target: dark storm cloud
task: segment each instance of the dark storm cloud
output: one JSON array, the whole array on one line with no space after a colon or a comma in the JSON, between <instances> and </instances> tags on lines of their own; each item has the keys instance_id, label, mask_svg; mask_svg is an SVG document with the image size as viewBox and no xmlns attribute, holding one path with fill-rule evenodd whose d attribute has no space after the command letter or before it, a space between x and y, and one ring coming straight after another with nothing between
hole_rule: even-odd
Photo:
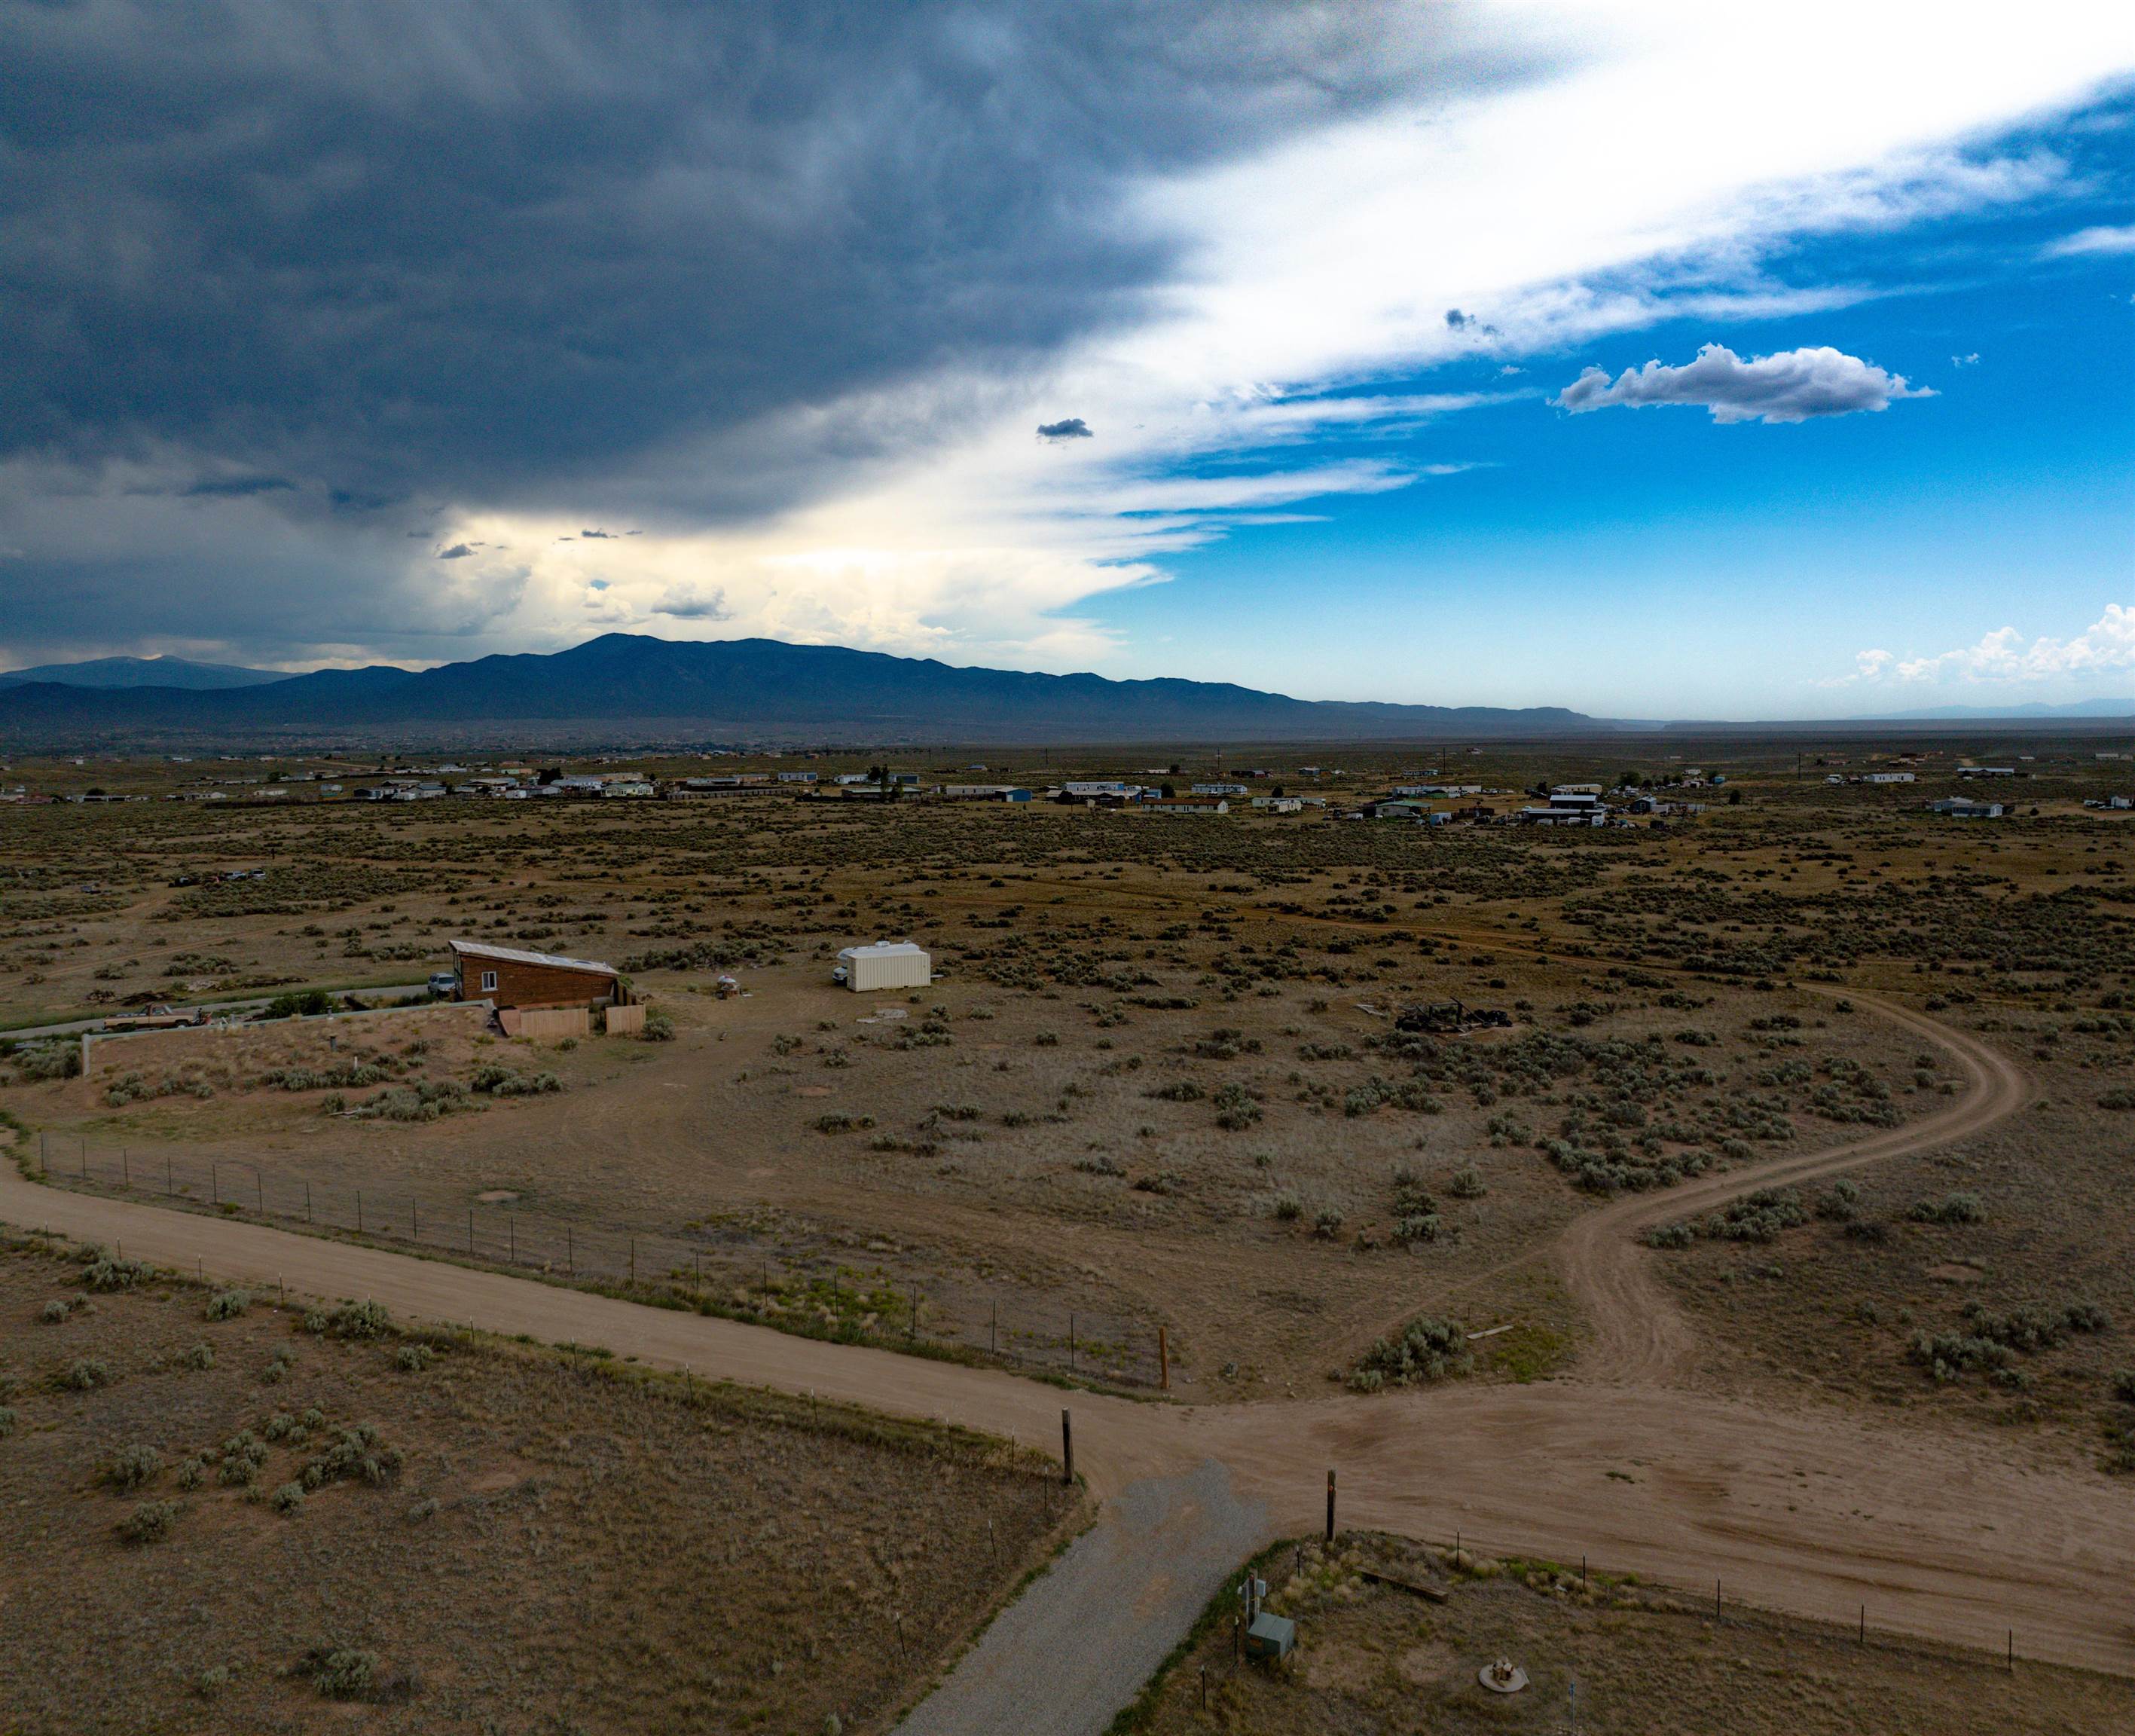
<instances>
[{"instance_id":1,"label":"dark storm cloud","mask_svg":"<svg viewBox=\"0 0 2135 1736\"><path fill-rule=\"evenodd\" d=\"M1083 418L1074 417L1039 424L1036 431L1040 438L1048 440L1093 438L1092 432Z\"/></svg>"},{"instance_id":2,"label":"dark storm cloud","mask_svg":"<svg viewBox=\"0 0 2135 1736\"><path fill-rule=\"evenodd\" d=\"M86 458L176 446L302 478L340 508L371 509L414 496L523 499L556 477L612 467L634 452L940 362L1043 351L1097 323L1127 316L1165 264L1160 241L1124 231L1107 201L1123 177L1236 153L1415 85L1418 54L1390 53L1380 12L1206 4L630 6L92 4L14 9L0 20L0 316L12 337L0 365L0 449Z\"/></svg>"},{"instance_id":3,"label":"dark storm cloud","mask_svg":"<svg viewBox=\"0 0 2135 1736\"><path fill-rule=\"evenodd\" d=\"M196 498L240 497L296 488L296 484L284 477L244 477L223 479L203 479L194 482L182 491L186 497Z\"/></svg>"},{"instance_id":4,"label":"dark storm cloud","mask_svg":"<svg viewBox=\"0 0 2135 1736\"><path fill-rule=\"evenodd\" d=\"M702 3L221 4L90 0L0 10L0 541L24 554L0 565L0 645L30 662L135 631L189 631L242 656L301 658L307 642L409 648L424 635L482 633L516 585L414 591L393 553L441 512L609 512L670 530L761 515L839 487L854 466L903 452L996 408L990 386L1088 332L1137 318L1169 279L1169 241L1121 216L1138 181L1256 150L1420 90L1532 72L1474 43L1468 12L1420 13L1392 0L1305 8L1279 0L1059 0L1059 3ZM937 400L847 410L858 395L921 379L946 381ZM152 502L161 516L105 513L112 491ZM790 410L806 434L765 438L766 419Z\"/></svg>"}]
</instances>

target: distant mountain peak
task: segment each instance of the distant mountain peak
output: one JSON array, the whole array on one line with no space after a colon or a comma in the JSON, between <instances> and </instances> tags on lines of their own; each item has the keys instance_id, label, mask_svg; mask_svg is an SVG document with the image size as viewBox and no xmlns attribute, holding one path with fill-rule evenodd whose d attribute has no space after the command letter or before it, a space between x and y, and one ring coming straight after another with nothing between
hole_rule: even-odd
<instances>
[{"instance_id":1,"label":"distant mountain peak","mask_svg":"<svg viewBox=\"0 0 2135 1736\"><path fill-rule=\"evenodd\" d=\"M1232 685L1169 679L1118 681L1088 673L1063 676L953 665L835 646L806 646L762 638L680 642L617 632L554 654L501 654L413 673L391 669L322 672L218 691L114 682L101 690L24 671L0 689L0 721L17 733L182 732L235 736L261 731L357 732L505 724L535 736L547 725L632 725L611 735L908 743L1395 739L1555 735L1606 726L1561 707L1513 710L1305 701ZM167 669L172 660L106 660Z\"/></svg>"},{"instance_id":2,"label":"distant mountain peak","mask_svg":"<svg viewBox=\"0 0 2135 1736\"><path fill-rule=\"evenodd\" d=\"M0 672L0 686L43 682L90 689L166 688L193 691L217 691L262 686L290 679L284 672L259 670L237 666L200 662L167 655L148 657L115 657Z\"/></svg>"}]
</instances>

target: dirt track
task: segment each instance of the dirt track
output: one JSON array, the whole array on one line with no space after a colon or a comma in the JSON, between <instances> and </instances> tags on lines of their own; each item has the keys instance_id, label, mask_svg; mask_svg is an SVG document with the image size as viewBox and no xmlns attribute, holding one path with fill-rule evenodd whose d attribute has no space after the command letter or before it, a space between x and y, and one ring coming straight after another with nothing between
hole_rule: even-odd
<instances>
[{"instance_id":1,"label":"dirt track","mask_svg":"<svg viewBox=\"0 0 2135 1736\"><path fill-rule=\"evenodd\" d=\"M1593 1560L1730 1596L1850 1622L1865 1603L1871 1624L1998 1649L2012 1627L2020 1654L2135 1674L2135 1630L2124 1612L2124 1563L2135 1554L2135 1502L2102 1474L2017 1468L1983 1441L1902 1431L1826 1406L1791 1412L1686 1393L1666 1384L1695 1348L1632 1238L1643 1222L1710 1207L1740 1191L1841 1170L1961 1137L2021 1107L2028 1087L2006 1058L1932 1020L1879 1004L1877 1008L1950 1050L1973 1083L1953 1108L1933 1118L1817 1155L1732 1172L1586 1215L1562 1242L1558 1257L1596 1335L1577 1378L1540 1384L1188 1409L1063 1392L1008 1375L814 1341L365 1247L42 1188L0 1166L0 1218L109 1243L162 1263L327 1297L374 1296L404 1315L601 1345L648 1362L955 1421L1054 1446L1063 1402L1074 1409L1078 1465L1101 1497L1219 1461L1243 1500L1263 1503L1277 1532L1316 1526L1329 1467L1341 1472L1342 1520L1440 1540L1459 1530L1484 1549Z\"/></svg>"}]
</instances>

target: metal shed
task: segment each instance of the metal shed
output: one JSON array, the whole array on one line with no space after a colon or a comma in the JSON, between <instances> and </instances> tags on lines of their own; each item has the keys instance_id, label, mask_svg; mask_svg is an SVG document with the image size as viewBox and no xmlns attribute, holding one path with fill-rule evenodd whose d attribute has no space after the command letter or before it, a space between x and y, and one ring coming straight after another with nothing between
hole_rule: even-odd
<instances>
[{"instance_id":1,"label":"metal shed","mask_svg":"<svg viewBox=\"0 0 2135 1736\"><path fill-rule=\"evenodd\" d=\"M837 955L847 987L857 992L927 987L932 982L930 954L910 942L879 943L844 948Z\"/></svg>"}]
</instances>

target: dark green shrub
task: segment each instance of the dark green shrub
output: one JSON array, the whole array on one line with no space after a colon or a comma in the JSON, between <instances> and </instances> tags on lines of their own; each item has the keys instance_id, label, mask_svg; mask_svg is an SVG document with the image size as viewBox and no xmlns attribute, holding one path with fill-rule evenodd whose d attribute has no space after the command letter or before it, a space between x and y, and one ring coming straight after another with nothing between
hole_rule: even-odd
<instances>
[{"instance_id":1,"label":"dark green shrub","mask_svg":"<svg viewBox=\"0 0 2135 1736\"><path fill-rule=\"evenodd\" d=\"M1405 1385L1431 1382L1467 1374L1474 1364L1462 1329L1454 1321L1421 1318L1409 1323L1400 1333L1379 1341L1364 1354L1351 1373L1348 1384L1358 1391L1375 1391L1387 1384Z\"/></svg>"},{"instance_id":2,"label":"dark green shrub","mask_svg":"<svg viewBox=\"0 0 2135 1736\"><path fill-rule=\"evenodd\" d=\"M113 1378L109 1366L99 1359L85 1358L72 1363L58 1378L58 1384L66 1390L86 1391L108 1385Z\"/></svg>"},{"instance_id":3,"label":"dark green shrub","mask_svg":"<svg viewBox=\"0 0 2135 1736\"><path fill-rule=\"evenodd\" d=\"M1261 1119L1261 1111L1246 1087L1235 1082L1224 1084L1215 1094L1213 1102L1218 1112L1216 1119L1219 1126L1232 1131L1241 1131Z\"/></svg>"},{"instance_id":4,"label":"dark green shrub","mask_svg":"<svg viewBox=\"0 0 2135 1736\"><path fill-rule=\"evenodd\" d=\"M404 1457L398 1448L382 1443L375 1425L360 1423L339 1430L318 1456L303 1467L300 1478L306 1490L314 1490L338 1481L357 1481L375 1487L382 1486L398 1476Z\"/></svg>"},{"instance_id":5,"label":"dark green shrub","mask_svg":"<svg viewBox=\"0 0 2135 1736\"><path fill-rule=\"evenodd\" d=\"M249 1292L240 1288L216 1292L206 1305L205 1317L212 1321L225 1321L242 1317L249 1308L251 1298Z\"/></svg>"},{"instance_id":6,"label":"dark green shrub","mask_svg":"<svg viewBox=\"0 0 2135 1736\"><path fill-rule=\"evenodd\" d=\"M386 1336L391 1330L390 1315L385 1307L370 1299L344 1302L327 1315L314 1312L305 1316L306 1330L340 1340L373 1340Z\"/></svg>"},{"instance_id":7,"label":"dark green shrub","mask_svg":"<svg viewBox=\"0 0 2135 1736\"><path fill-rule=\"evenodd\" d=\"M361 1699L371 1694L376 1683L379 1660L372 1652L346 1646L315 1647L303 1660L315 1688L323 1698L345 1701Z\"/></svg>"},{"instance_id":8,"label":"dark green shrub","mask_svg":"<svg viewBox=\"0 0 2135 1736\"><path fill-rule=\"evenodd\" d=\"M114 1292L128 1290L152 1276L152 1268L143 1261L100 1256L85 1266L82 1281L86 1288L99 1292Z\"/></svg>"},{"instance_id":9,"label":"dark green shrub","mask_svg":"<svg viewBox=\"0 0 2135 1736\"><path fill-rule=\"evenodd\" d=\"M176 1504L167 1500L142 1502L114 1528L121 1541L131 1546L143 1546L162 1540L171 1530L178 1512Z\"/></svg>"},{"instance_id":10,"label":"dark green shrub","mask_svg":"<svg viewBox=\"0 0 2135 1736\"><path fill-rule=\"evenodd\" d=\"M1987 1215L1983 1204L1977 1195L1965 1190L1950 1194L1939 1202L1918 1201L1907 1215L1914 1221L1949 1226L1972 1225L1985 1222Z\"/></svg>"},{"instance_id":11,"label":"dark green shrub","mask_svg":"<svg viewBox=\"0 0 2135 1736\"><path fill-rule=\"evenodd\" d=\"M101 1480L119 1492L132 1492L153 1478L162 1467L159 1452L152 1446L138 1443L119 1449L101 1469Z\"/></svg>"}]
</instances>

